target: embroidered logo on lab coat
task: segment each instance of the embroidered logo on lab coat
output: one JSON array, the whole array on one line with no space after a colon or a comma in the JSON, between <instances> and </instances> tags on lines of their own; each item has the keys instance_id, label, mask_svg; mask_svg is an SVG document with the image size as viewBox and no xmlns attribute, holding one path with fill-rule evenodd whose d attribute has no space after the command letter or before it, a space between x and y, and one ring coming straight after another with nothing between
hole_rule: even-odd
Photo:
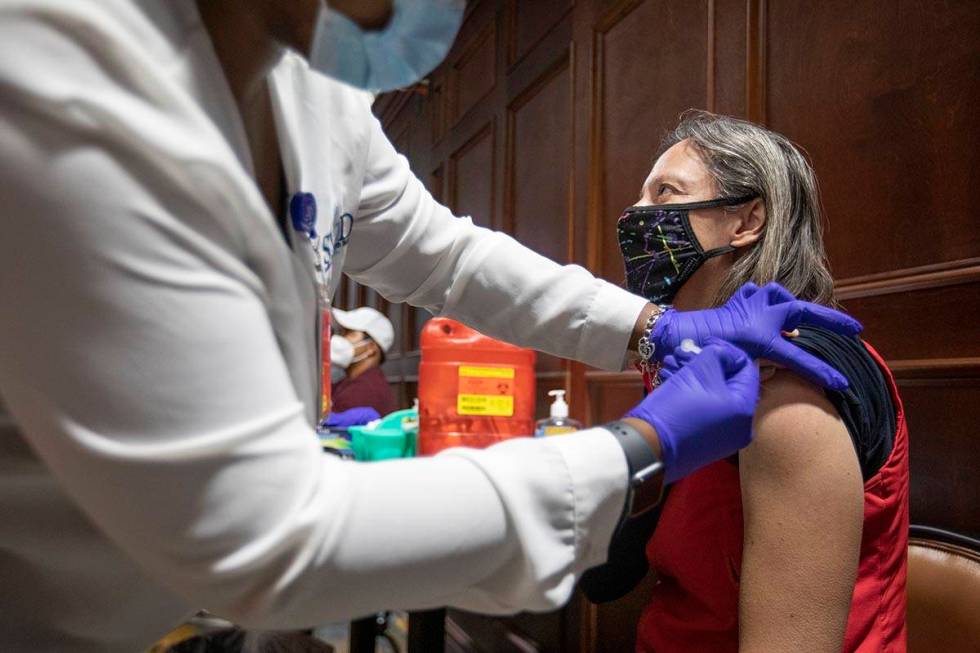
<instances>
[{"instance_id":1,"label":"embroidered logo on lab coat","mask_svg":"<svg viewBox=\"0 0 980 653\"><path fill-rule=\"evenodd\" d=\"M321 242L323 257L324 272L329 271L332 265L332 259L340 250L348 244L351 234L353 226L353 216L349 213L345 213L335 218L333 226L330 232L324 235Z\"/></svg>"}]
</instances>

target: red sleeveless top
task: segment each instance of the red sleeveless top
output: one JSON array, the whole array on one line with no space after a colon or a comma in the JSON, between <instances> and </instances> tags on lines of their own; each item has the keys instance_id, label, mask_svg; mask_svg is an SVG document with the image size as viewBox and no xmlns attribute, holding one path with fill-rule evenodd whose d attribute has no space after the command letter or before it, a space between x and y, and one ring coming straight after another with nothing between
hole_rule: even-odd
<instances>
[{"instance_id":1,"label":"red sleeveless top","mask_svg":"<svg viewBox=\"0 0 980 653\"><path fill-rule=\"evenodd\" d=\"M742 505L737 459L731 458L708 466L673 485L656 530L647 547L647 556L659 580L641 617L637 635L637 651L643 653L738 653L738 598L743 539ZM908 435L903 409L893 377L878 353L865 342L865 347L878 365L888 385L896 413L896 432L892 451L882 467L864 485L864 520L859 565L842 651L846 653L896 653L906 651L906 586L908 531Z\"/></svg>"}]
</instances>

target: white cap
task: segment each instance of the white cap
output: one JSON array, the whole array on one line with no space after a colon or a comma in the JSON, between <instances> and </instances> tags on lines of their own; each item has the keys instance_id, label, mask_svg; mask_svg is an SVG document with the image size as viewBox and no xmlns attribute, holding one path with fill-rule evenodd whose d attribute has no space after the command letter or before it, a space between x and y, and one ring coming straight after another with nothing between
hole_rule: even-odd
<instances>
[{"instance_id":1,"label":"white cap","mask_svg":"<svg viewBox=\"0 0 980 653\"><path fill-rule=\"evenodd\" d=\"M565 418L569 416L569 407L564 398L565 393L566 391L562 389L548 391L548 396L555 396L555 401L551 404L550 411L550 417Z\"/></svg>"},{"instance_id":2,"label":"white cap","mask_svg":"<svg viewBox=\"0 0 980 653\"><path fill-rule=\"evenodd\" d=\"M337 324L350 331L360 331L366 333L371 339L375 341L384 353L388 352L394 342L394 330L392 324L381 312L369 307L363 307L348 311L337 309L332 309L333 317Z\"/></svg>"}]
</instances>

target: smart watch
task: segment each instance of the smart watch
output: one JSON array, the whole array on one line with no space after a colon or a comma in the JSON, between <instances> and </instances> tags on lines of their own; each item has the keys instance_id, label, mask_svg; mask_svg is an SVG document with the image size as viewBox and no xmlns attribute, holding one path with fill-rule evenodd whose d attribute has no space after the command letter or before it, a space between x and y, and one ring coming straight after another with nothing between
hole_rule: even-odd
<instances>
[{"instance_id":1,"label":"smart watch","mask_svg":"<svg viewBox=\"0 0 980 653\"><path fill-rule=\"evenodd\" d=\"M634 518L645 513L659 503L663 495L664 485L665 467L643 435L634 427L623 421L614 421L601 426L613 434L622 447L627 461L629 476L626 501L622 520Z\"/></svg>"}]
</instances>

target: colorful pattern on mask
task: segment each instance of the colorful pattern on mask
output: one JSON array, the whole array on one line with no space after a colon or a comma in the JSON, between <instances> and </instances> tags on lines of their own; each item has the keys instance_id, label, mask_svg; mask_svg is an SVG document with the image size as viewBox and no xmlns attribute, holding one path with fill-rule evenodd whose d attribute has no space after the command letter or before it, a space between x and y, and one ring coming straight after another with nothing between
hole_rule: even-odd
<instances>
[{"instance_id":1,"label":"colorful pattern on mask","mask_svg":"<svg viewBox=\"0 0 980 653\"><path fill-rule=\"evenodd\" d=\"M689 221L689 211L739 205L754 199L756 194L730 198L720 198L693 203L634 206L625 210L617 225L618 238L625 265L627 289L657 304L670 304L683 283L709 258L734 251L730 246L716 248L706 252L698 241Z\"/></svg>"},{"instance_id":2,"label":"colorful pattern on mask","mask_svg":"<svg viewBox=\"0 0 980 653\"><path fill-rule=\"evenodd\" d=\"M627 210L619 220L617 230L620 247L624 259L627 289L655 303L669 303L681 285L699 265L703 255L703 251L690 229L686 210L673 209L668 206L634 207Z\"/></svg>"}]
</instances>

